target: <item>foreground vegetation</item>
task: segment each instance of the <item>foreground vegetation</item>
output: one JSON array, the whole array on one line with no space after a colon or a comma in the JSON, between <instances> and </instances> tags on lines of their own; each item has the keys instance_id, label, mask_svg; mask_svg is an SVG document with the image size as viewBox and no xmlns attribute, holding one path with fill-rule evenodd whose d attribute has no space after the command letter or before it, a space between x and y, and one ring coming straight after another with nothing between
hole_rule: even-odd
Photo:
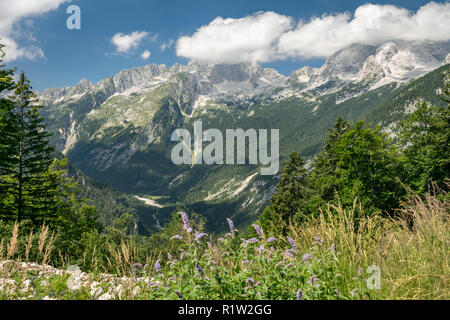
<instances>
[{"instance_id":1,"label":"foreground vegetation","mask_svg":"<svg viewBox=\"0 0 450 320\"><path fill-rule=\"evenodd\" d=\"M415 198L403 206L400 219L395 220L378 216L358 218L356 227L354 217L363 210L356 200L351 210L331 205L314 217L300 225L288 225L289 235L285 237L275 237L254 225L257 237L244 239L229 220L230 232L223 238L216 239L195 229L184 213L179 214L181 219L172 238L169 252L156 254L148 252L144 259L137 259L135 242L129 241L116 246L110 243L103 244L110 253L103 255L100 247L84 253L89 265L90 273L77 272L76 268L65 265L59 271L49 266L39 267L34 264L3 262L0 266L0 297L4 299L289 299L450 299L449 283L450 279L449 252L450 244L449 203L429 194L425 199ZM0 260L28 261L33 250L35 255L34 261L45 262L52 249L52 241L44 227L34 240L21 244L18 240L17 224L8 243L1 243ZM380 282L377 286L378 269ZM114 274L104 274L109 270Z\"/></svg>"}]
</instances>

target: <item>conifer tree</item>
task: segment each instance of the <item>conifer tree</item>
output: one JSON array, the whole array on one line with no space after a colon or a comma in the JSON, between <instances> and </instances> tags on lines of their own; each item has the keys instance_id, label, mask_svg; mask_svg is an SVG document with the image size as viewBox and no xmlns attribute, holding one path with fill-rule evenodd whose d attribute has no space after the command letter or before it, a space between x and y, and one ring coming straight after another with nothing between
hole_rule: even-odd
<instances>
[{"instance_id":1,"label":"conifer tree","mask_svg":"<svg viewBox=\"0 0 450 320\"><path fill-rule=\"evenodd\" d=\"M14 131L9 133L11 142L8 149L9 157L13 159L11 163L9 186L14 199L15 218L19 221L23 219L29 219L37 223L44 220L48 221L55 218L57 214L59 182L57 173L52 170L54 148L49 145L48 140L50 136L37 109L41 108L31 88L30 84L22 71L14 91Z\"/></svg>"},{"instance_id":2,"label":"conifer tree","mask_svg":"<svg viewBox=\"0 0 450 320\"><path fill-rule=\"evenodd\" d=\"M305 168L305 163L301 157L297 152L292 152L288 161L283 170L283 173L275 193L272 198L271 206L265 211L261 217L260 222L266 229L277 230L283 231L283 229L294 217L297 213L301 212L308 194L307 181L307 171ZM270 225L267 224L271 221Z\"/></svg>"},{"instance_id":3,"label":"conifer tree","mask_svg":"<svg viewBox=\"0 0 450 320\"><path fill-rule=\"evenodd\" d=\"M447 187L450 169L450 102L443 108L433 106L424 101L417 105L417 110L400 124L400 144L405 147L403 153L407 176L406 181L415 193L420 194L425 194L429 189L433 182L442 189L446 189ZM442 97L443 100L449 102L449 82L446 82L446 88Z\"/></svg>"},{"instance_id":4,"label":"conifer tree","mask_svg":"<svg viewBox=\"0 0 450 320\"><path fill-rule=\"evenodd\" d=\"M5 95L14 88L14 82L12 77L15 70L13 69L6 69L4 64L1 63L5 53L3 49L4 45L0 44L0 219L5 218L7 219L12 217L12 203L10 195L8 191L8 185L7 181L10 180L11 168L14 161L13 157L10 152L10 148L13 142L11 134L15 129L15 120L13 111L14 105L12 101Z\"/></svg>"}]
</instances>

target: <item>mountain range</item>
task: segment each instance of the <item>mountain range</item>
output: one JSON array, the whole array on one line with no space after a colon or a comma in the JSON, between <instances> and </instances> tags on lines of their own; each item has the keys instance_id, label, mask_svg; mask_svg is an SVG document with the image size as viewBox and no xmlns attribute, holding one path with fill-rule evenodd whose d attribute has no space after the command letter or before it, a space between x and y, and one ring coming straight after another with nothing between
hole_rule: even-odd
<instances>
[{"instance_id":1,"label":"mountain range","mask_svg":"<svg viewBox=\"0 0 450 320\"><path fill-rule=\"evenodd\" d=\"M202 120L204 128L231 129L280 129L280 160L285 160L291 151L297 150L307 159L311 159L319 150L329 128L339 115L350 121L364 119L381 126L395 135L395 124L413 110L418 99L440 105L439 91L450 70L450 42L417 42L389 41L379 46L353 44L331 55L321 68L302 67L287 77L258 63L229 65L192 61L186 65L176 64L170 68L163 65L150 65L124 70L95 84L83 78L75 87L52 88L39 93L40 100L46 107L43 114L53 135L53 142L72 164L97 181L110 185L126 194L136 196L149 210L139 215L141 225L151 231L162 224L175 208L183 208L203 214L208 220L207 228L212 231L219 230L224 218L232 217L237 224L245 227L258 215L270 199L280 175L269 177L260 176L256 165L228 166L223 165L175 166L169 158L174 143L170 140L171 133L177 128L185 128L192 132L194 120Z\"/></svg>"}]
</instances>

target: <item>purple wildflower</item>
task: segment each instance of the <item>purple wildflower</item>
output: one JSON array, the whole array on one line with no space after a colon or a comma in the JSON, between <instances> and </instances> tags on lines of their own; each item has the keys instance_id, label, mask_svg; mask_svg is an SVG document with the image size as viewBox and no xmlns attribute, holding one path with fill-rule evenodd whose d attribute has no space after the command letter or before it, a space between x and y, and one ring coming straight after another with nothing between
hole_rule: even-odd
<instances>
[{"instance_id":1,"label":"purple wildflower","mask_svg":"<svg viewBox=\"0 0 450 320\"><path fill-rule=\"evenodd\" d=\"M307 283L312 285L316 282L319 281L320 283L320 279L315 275L312 275L308 281L307 282Z\"/></svg>"},{"instance_id":2,"label":"purple wildflower","mask_svg":"<svg viewBox=\"0 0 450 320\"><path fill-rule=\"evenodd\" d=\"M359 267L358 272L358 276L361 277L363 272L363 268Z\"/></svg>"},{"instance_id":3,"label":"purple wildflower","mask_svg":"<svg viewBox=\"0 0 450 320\"><path fill-rule=\"evenodd\" d=\"M269 243L277 241L277 239L273 237L271 237L267 239L267 243L268 241Z\"/></svg>"},{"instance_id":4,"label":"purple wildflower","mask_svg":"<svg viewBox=\"0 0 450 320\"><path fill-rule=\"evenodd\" d=\"M354 290L350 291L350 294L352 297L358 294L358 289L352 289Z\"/></svg>"},{"instance_id":5,"label":"purple wildflower","mask_svg":"<svg viewBox=\"0 0 450 320\"><path fill-rule=\"evenodd\" d=\"M336 254L335 246L334 243L333 243L330 248L327 248L334 254Z\"/></svg>"},{"instance_id":6,"label":"purple wildflower","mask_svg":"<svg viewBox=\"0 0 450 320\"><path fill-rule=\"evenodd\" d=\"M252 239L244 240L244 242L246 245L249 244L255 243L259 241L259 240L255 238L250 238Z\"/></svg>"},{"instance_id":7,"label":"purple wildflower","mask_svg":"<svg viewBox=\"0 0 450 320\"><path fill-rule=\"evenodd\" d=\"M168 254L168 259L169 261L173 261L173 257L169 252Z\"/></svg>"},{"instance_id":8,"label":"purple wildflower","mask_svg":"<svg viewBox=\"0 0 450 320\"><path fill-rule=\"evenodd\" d=\"M293 258L293 255L289 250L285 252L285 255L289 258Z\"/></svg>"},{"instance_id":9,"label":"purple wildflower","mask_svg":"<svg viewBox=\"0 0 450 320\"><path fill-rule=\"evenodd\" d=\"M319 235L317 235L316 239L313 243L314 245L316 244L318 245L322 245L324 241L321 239Z\"/></svg>"},{"instance_id":10,"label":"purple wildflower","mask_svg":"<svg viewBox=\"0 0 450 320\"><path fill-rule=\"evenodd\" d=\"M208 235L205 233L199 233L197 230L195 233L195 240L199 240L206 236Z\"/></svg>"},{"instance_id":11,"label":"purple wildflower","mask_svg":"<svg viewBox=\"0 0 450 320\"><path fill-rule=\"evenodd\" d=\"M299 289L297 292L297 300L302 300L302 290Z\"/></svg>"},{"instance_id":12,"label":"purple wildflower","mask_svg":"<svg viewBox=\"0 0 450 320\"><path fill-rule=\"evenodd\" d=\"M189 224L189 221L186 213L184 212L179 212L180 215L182 219L184 225L185 224Z\"/></svg>"},{"instance_id":13,"label":"purple wildflower","mask_svg":"<svg viewBox=\"0 0 450 320\"><path fill-rule=\"evenodd\" d=\"M297 252L296 250L291 248L292 249L288 249L287 252L291 252L289 253L294 254Z\"/></svg>"},{"instance_id":14,"label":"purple wildflower","mask_svg":"<svg viewBox=\"0 0 450 320\"><path fill-rule=\"evenodd\" d=\"M161 266L159 261L158 259L155 263L155 268L157 272L160 272L161 270Z\"/></svg>"},{"instance_id":15,"label":"purple wildflower","mask_svg":"<svg viewBox=\"0 0 450 320\"><path fill-rule=\"evenodd\" d=\"M226 220L227 220L229 227L231 233L234 233L236 231L235 228L233 221L231 219L227 218Z\"/></svg>"},{"instance_id":16,"label":"purple wildflower","mask_svg":"<svg viewBox=\"0 0 450 320\"><path fill-rule=\"evenodd\" d=\"M247 279L247 283L251 284L249 285L254 285L254 282L253 277L252 279L251 277Z\"/></svg>"},{"instance_id":17,"label":"purple wildflower","mask_svg":"<svg viewBox=\"0 0 450 320\"><path fill-rule=\"evenodd\" d=\"M141 263L135 263L134 266L136 269L142 269L142 267L143 267Z\"/></svg>"},{"instance_id":18,"label":"purple wildflower","mask_svg":"<svg viewBox=\"0 0 450 320\"><path fill-rule=\"evenodd\" d=\"M232 237L232 234L230 233L228 233L224 236L227 237Z\"/></svg>"},{"instance_id":19,"label":"purple wildflower","mask_svg":"<svg viewBox=\"0 0 450 320\"><path fill-rule=\"evenodd\" d=\"M293 249L297 249L296 243L295 242L291 237L287 237L288 240Z\"/></svg>"},{"instance_id":20,"label":"purple wildflower","mask_svg":"<svg viewBox=\"0 0 450 320\"><path fill-rule=\"evenodd\" d=\"M308 253L306 254L302 257L303 262L304 261L305 262L312 258L313 258L313 254L309 253Z\"/></svg>"},{"instance_id":21,"label":"purple wildflower","mask_svg":"<svg viewBox=\"0 0 450 320\"><path fill-rule=\"evenodd\" d=\"M183 298L183 297L180 291L175 291L176 294L181 301Z\"/></svg>"},{"instance_id":22,"label":"purple wildflower","mask_svg":"<svg viewBox=\"0 0 450 320\"><path fill-rule=\"evenodd\" d=\"M201 267L197 262L195 266L197 268L195 269L199 272L198 273L202 274L203 271Z\"/></svg>"},{"instance_id":23,"label":"purple wildflower","mask_svg":"<svg viewBox=\"0 0 450 320\"><path fill-rule=\"evenodd\" d=\"M252 224L253 227L257 233L260 238L263 238L263 232L260 226L256 224Z\"/></svg>"},{"instance_id":24,"label":"purple wildflower","mask_svg":"<svg viewBox=\"0 0 450 320\"><path fill-rule=\"evenodd\" d=\"M294 264L292 263L290 263L286 265L285 268L289 268L294 267Z\"/></svg>"},{"instance_id":25,"label":"purple wildflower","mask_svg":"<svg viewBox=\"0 0 450 320\"><path fill-rule=\"evenodd\" d=\"M257 250L260 255L265 249L263 245L260 246L255 249Z\"/></svg>"},{"instance_id":26,"label":"purple wildflower","mask_svg":"<svg viewBox=\"0 0 450 320\"><path fill-rule=\"evenodd\" d=\"M193 232L192 231L192 228L190 228L189 223L189 221L186 213L182 212L179 212L179 213L181 216L183 222L183 226L185 230L189 233Z\"/></svg>"},{"instance_id":27,"label":"purple wildflower","mask_svg":"<svg viewBox=\"0 0 450 320\"><path fill-rule=\"evenodd\" d=\"M170 240L174 240L174 239L178 240L182 240L184 238L180 235L175 235L171 237Z\"/></svg>"}]
</instances>

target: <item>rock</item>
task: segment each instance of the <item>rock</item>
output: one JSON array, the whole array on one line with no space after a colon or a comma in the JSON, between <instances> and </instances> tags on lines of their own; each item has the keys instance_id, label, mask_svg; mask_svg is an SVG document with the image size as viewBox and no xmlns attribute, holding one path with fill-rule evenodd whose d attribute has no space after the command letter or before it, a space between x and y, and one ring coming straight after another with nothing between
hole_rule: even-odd
<instances>
[{"instance_id":1,"label":"rock","mask_svg":"<svg viewBox=\"0 0 450 320\"><path fill-rule=\"evenodd\" d=\"M113 296L112 295L108 293L105 293L99 297L98 300L112 300L113 298Z\"/></svg>"}]
</instances>

